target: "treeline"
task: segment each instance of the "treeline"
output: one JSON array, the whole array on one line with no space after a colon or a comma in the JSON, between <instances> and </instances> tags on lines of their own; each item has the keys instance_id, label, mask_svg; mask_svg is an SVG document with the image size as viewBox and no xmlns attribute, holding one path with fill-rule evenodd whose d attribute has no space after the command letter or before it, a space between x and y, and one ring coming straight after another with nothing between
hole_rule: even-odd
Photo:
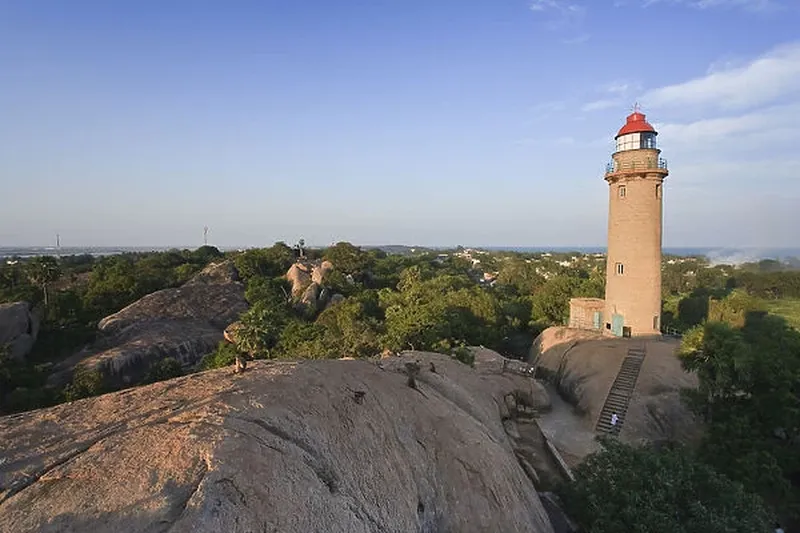
<instances>
[{"instance_id":1,"label":"treeline","mask_svg":"<svg viewBox=\"0 0 800 533\"><path fill-rule=\"evenodd\" d=\"M0 303L24 301L30 303L40 320L40 329L31 353L22 361L10 358L6 347L0 346L0 413L36 408L87 395L87 391L101 390L86 383L86 376L81 376L65 390L53 390L46 386L51 367L96 339L98 321L149 293L181 284L213 260L224 256L214 247L203 247L193 251L185 250L145 253L132 253L103 257L86 255L57 258L45 256L22 260L13 257L0 266Z\"/></svg>"},{"instance_id":2,"label":"treeline","mask_svg":"<svg viewBox=\"0 0 800 533\"><path fill-rule=\"evenodd\" d=\"M754 296L766 299L800 298L800 269L793 268L790 263L783 263L772 260L764 260L758 263L749 263L736 267L729 265L721 265L711 266L703 259L686 260L680 259L672 263L665 263L662 272L662 291L665 299L672 295L689 293L698 289L712 291L742 289Z\"/></svg>"},{"instance_id":3,"label":"treeline","mask_svg":"<svg viewBox=\"0 0 800 533\"><path fill-rule=\"evenodd\" d=\"M569 298L573 296L603 296L603 278L600 272L572 269L549 279L537 272L535 264L523 255L505 256L495 262L499 272L496 285L481 283L484 271L466 259L452 255L444 257L431 253L412 255L389 255L379 250L365 251L344 241L324 250L309 252L314 258L329 261L333 266L322 281L322 292L344 296L344 300L320 310L308 308L289 296L291 289L283 276L294 260L291 250L280 242L269 249L251 250L235 256L235 264L246 285L246 297L251 307L242 317L235 330L236 347L224 342L202 363L205 369L231 364L237 349L255 358L316 358L369 357L386 350L395 351L408 349L438 351L466 357L465 346L483 345L512 357L525 357L535 335L547 326L564 323L567 319Z\"/></svg>"},{"instance_id":4,"label":"treeline","mask_svg":"<svg viewBox=\"0 0 800 533\"><path fill-rule=\"evenodd\" d=\"M391 256L375 248L367 251L344 242L326 249L302 249L304 258L311 261L329 260L335 267L324 276L322 294L340 294L338 304L319 309L300 304L285 276L301 250L281 243L240 253L223 254L213 247L162 252L126 254L97 258L89 255L58 258L42 257L0 264L0 302L28 301L43 321L33 352L23 361L13 361L0 350L0 410L8 413L106 392L97 376L79 374L67 388L57 392L45 387L51 366L95 340L98 321L152 292L182 284L211 261L231 258L245 284L249 307L236 331L237 346L225 342L202 362L203 369L227 365L239 351L260 358L306 358L371 357L385 350L417 349L449 352L468 362L467 345L483 345L513 357L525 357L535 335L547 326L566 323L570 296L603 296L604 278L599 268L565 268L552 261L534 261L530 255L509 253L481 255L483 266L453 254L446 256L432 252ZM153 368L146 381L169 378L179 373L174 361L166 361ZM485 283L484 272L498 274L494 283Z\"/></svg>"}]
</instances>

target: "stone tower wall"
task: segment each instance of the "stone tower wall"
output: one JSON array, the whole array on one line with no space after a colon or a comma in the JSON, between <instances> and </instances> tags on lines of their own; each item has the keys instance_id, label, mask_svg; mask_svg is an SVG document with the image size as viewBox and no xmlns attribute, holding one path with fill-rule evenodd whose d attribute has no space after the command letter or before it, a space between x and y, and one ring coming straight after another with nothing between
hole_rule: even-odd
<instances>
[{"instance_id":1,"label":"stone tower wall","mask_svg":"<svg viewBox=\"0 0 800 533\"><path fill-rule=\"evenodd\" d=\"M604 322L611 325L613 314L624 316L624 326L629 327L633 336L660 334L661 296L661 271L663 179L668 172L664 169L658 169L658 158L660 151L656 149L641 149L614 153L613 157L616 170L606 176L609 186L608 251ZM623 273L618 273L618 264L622 265ZM624 196L619 193L623 185L625 189Z\"/></svg>"}]
</instances>

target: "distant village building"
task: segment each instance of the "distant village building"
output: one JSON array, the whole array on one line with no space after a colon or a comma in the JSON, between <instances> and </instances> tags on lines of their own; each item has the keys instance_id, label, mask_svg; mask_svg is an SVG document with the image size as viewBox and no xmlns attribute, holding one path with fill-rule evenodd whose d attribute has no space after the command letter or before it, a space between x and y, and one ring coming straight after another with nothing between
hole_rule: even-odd
<instances>
[{"instance_id":1,"label":"distant village building","mask_svg":"<svg viewBox=\"0 0 800 533\"><path fill-rule=\"evenodd\" d=\"M660 335L661 324L662 193L663 180L668 174L666 161L660 158L660 151L656 146L656 131L636 108L616 136L616 149L606 169L605 178L609 186L608 250L607 255L605 300L593 298L575 298L570 301L570 326L583 329L597 329L614 336Z\"/></svg>"}]
</instances>

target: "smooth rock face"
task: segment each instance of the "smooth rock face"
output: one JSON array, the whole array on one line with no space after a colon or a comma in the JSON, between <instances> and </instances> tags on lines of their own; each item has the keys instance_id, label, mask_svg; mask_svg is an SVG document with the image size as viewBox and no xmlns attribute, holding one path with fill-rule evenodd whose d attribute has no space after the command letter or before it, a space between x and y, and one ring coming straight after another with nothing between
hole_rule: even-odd
<instances>
[{"instance_id":1,"label":"smooth rock face","mask_svg":"<svg viewBox=\"0 0 800 533\"><path fill-rule=\"evenodd\" d=\"M157 291L142 298L118 312L103 319L98 326L103 336L87 353L80 356L79 366L102 371L113 383L124 385L135 383L142 379L152 365L168 357L175 358L186 367L192 367L205 355L211 352L224 337L223 331L248 308L244 295L244 285L237 281L238 275L230 263L224 262L208 266L181 287ZM73 369L69 368L59 374L68 379Z\"/></svg>"},{"instance_id":2,"label":"smooth rock face","mask_svg":"<svg viewBox=\"0 0 800 533\"><path fill-rule=\"evenodd\" d=\"M500 409L505 395L519 389L539 387L533 380L518 375L486 374L438 354L409 353L375 362L357 361L253 362L242 376L221 369L1 419L0 432L4 439L0 460L0 531L7 532L228 532L263 531L288 533L431 532L553 532L546 513L532 483L516 459L501 421ZM416 389L409 387L402 369L412 359L421 362Z\"/></svg>"},{"instance_id":3,"label":"smooth rock face","mask_svg":"<svg viewBox=\"0 0 800 533\"><path fill-rule=\"evenodd\" d=\"M643 346L647 353L640 372L620 435L621 440L632 443L667 441L693 442L702 435L701 423L682 402L680 392L684 388L696 388L698 383L695 375L684 371L676 354L678 342L669 338L633 339L602 337L593 332L554 326L541 333L532 346L530 361L551 375L560 394L583 413L592 428L596 424L606 398L629 348L636 346Z\"/></svg>"},{"instance_id":4,"label":"smooth rock face","mask_svg":"<svg viewBox=\"0 0 800 533\"><path fill-rule=\"evenodd\" d=\"M31 350L38 334L39 326L39 321L27 302L14 302L16 303L0 304L0 347L9 346L11 358L23 359Z\"/></svg>"}]
</instances>

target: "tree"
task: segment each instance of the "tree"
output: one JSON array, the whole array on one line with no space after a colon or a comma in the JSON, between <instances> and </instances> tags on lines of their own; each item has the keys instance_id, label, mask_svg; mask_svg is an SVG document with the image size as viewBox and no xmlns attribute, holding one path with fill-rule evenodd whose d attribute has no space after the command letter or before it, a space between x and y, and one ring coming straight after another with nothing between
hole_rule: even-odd
<instances>
[{"instance_id":1,"label":"tree","mask_svg":"<svg viewBox=\"0 0 800 533\"><path fill-rule=\"evenodd\" d=\"M708 430L701 447L701 457L721 472L758 492L769 503L787 514L795 514L800 497L796 488L792 487L791 480L800 474L800 455L796 446L800 437L800 396L796 387L800 380L800 332L789 328L783 319L764 313L752 312L747 315L743 326L739 327L724 323L710 322L689 331L684 337L679 355L685 369L698 373L699 389L686 392L690 407L707 422Z\"/></svg>"},{"instance_id":2,"label":"tree","mask_svg":"<svg viewBox=\"0 0 800 533\"><path fill-rule=\"evenodd\" d=\"M321 341L324 351L316 356L331 357L336 358L345 356L352 357L369 357L379 352L378 335L379 327L376 320L365 315L365 305L359 298L353 297L328 308L320 314L315 323L321 334L317 334Z\"/></svg>"},{"instance_id":3,"label":"tree","mask_svg":"<svg viewBox=\"0 0 800 533\"><path fill-rule=\"evenodd\" d=\"M190 253L189 259L194 263L205 265L215 260L223 257L225 255L217 248L210 245L204 245Z\"/></svg>"},{"instance_id":4,"label":"tree","mask_svg":"<svg viewBox=\"0 0 800 533\"><path fill-rule=\"evenodd\" d=\"M552 278L538 291L534 294L532 302L532 316L534 320L552 325L561 325L567 322L569 315L569 300L581 284L580 280L571 276L560 275Z\"/></svg>"},{"instance_id":5,"label":"tree","mask_svg":"<svg viewBox=\"0 0 800 533\"><path fill-rule=\"evenodd\" d=\"M546 283L546 279L536 271L536 264L520 257L508 257L501 265L499 271L497 280L500 285L512 286L517 290L519 294L526 295L532 294Z\"/></svg>"},{"instance_id":6,"label":"tree","mask_svg":"<svg viewBox=\"0 0 800 533\"><path fill-rule=\"evenodd\" d=\"M270 278L284 275L289 268L295 261L294 253L291 248L281 241L269 248L248 250L236 256L234 260L234 263L239 274L246 282L255 277L265 277Z\"/></svg>"},{"instance_id":7,"label":"tree","mask_svg":"<svg viewBox=\"0 0 800 533\"><path fill-rule=\"evenodd\" d=\"M240 354L236 346L224 340L219 342L217 349L213 352L203 357L200 366L201 370L207 370L226 367L232 364Z\"/></svg>"},{"instance_id":8,"label":"tree","mask_svg":"<svg viewBox=\"0 0 800 533\"><path fill-rule=\"evenodd\" d=\"M697 460L687 451L681 448L657 450L651 447L636 448L613 441L607 441L604 450L589 456L575 471L576 482L563 486L559 491L568 513L584 531L595 533L640 533L659 532L682 533L726 533L734 531L744 533L763 533L768 531L772 518L758 497L746 491L742 485L734 482Z\"/></svg>"},{"instance_id":9,"label":"tree","mask_svg":"<svg viewBox=\"0 0 800 533\"><path fill-rule=\"evenodd\" d=\"M272 358L271 349L277 344L282 330L288 319L288 312L283 305L270 304L260 300L240 317L240 325L236 330L234 335L236 343L238 349L254 358Z\"/></svg>"},{"instance_id":10,"label":"tree","mask_svg":"<svg viewBox=\"0 0 800 533\"><path fill-rule=\"evenodd\" d=\"M504 316L494 293L476 286L467 276L444 274L428 278L418 266L412 266L401 273L398 291L383 289L379 292L380 307L385 311L385 334L382 339L383 346L397 350L412 347L419 350L447 350L459 344L476 344L496 345L502 337L501 332Z\"/></svg>"},{"instance_id":11,"label":"tree","mask_svg":"<svg viewBox=\"0 0 800 533\"><path fill-rule=\"evenodd\" d=\"M727 323L739 327L744 326L747 315L755 311L765 311L764 307L758 300L744 291L736 289L722 299L710 299L708 306L708 320Z\"/></svg>"},{"instance_id":12,"label":"tree","mask_svg":"<svg viewBox=\"0 0 800 533\"><path fill-rule=\"evenodd\" d=\"M43 293L45 307L49 306L48 285L59 278L61 274L60 266L57 259L51 256L39 256L30 260L27 266L28 274L32 282L41 288Z\"/></svg>"},{"instance_id":13,"label":"tree","mask_svg":"<svg viewBox=\"0 0 800 533\"><path fill-rule=\"evenodd\" d=\"M108 389L102 372L98 370L93 370L83 367L79 367L75 372L71 383L66 386L63 392L65 400L69 402L84 398L100 395L108 391Z\"/></svg>"},{"instance_id":14,"label":"tree","mask_svg":"<svg viewBox=\"0 0 800 533\"><path fill-rule=\"evenodd\" d=\"M371 258L366 252L348 242L340 242L324 251L324 259L330 261L336 269L345 274L354 275L362 274L370 264Z\"/></svg>"},{"instance_id":15,"label":"tree","mask_svg":"<svg viewBox=\"0 0 800 533\"><path fill-rule=\"evenodd\" d=\"M170 379L183 375L183 368L179 361L171 357L166 358L151 366L141 383L153 383Z\"/></svg>"}]
</instances>

